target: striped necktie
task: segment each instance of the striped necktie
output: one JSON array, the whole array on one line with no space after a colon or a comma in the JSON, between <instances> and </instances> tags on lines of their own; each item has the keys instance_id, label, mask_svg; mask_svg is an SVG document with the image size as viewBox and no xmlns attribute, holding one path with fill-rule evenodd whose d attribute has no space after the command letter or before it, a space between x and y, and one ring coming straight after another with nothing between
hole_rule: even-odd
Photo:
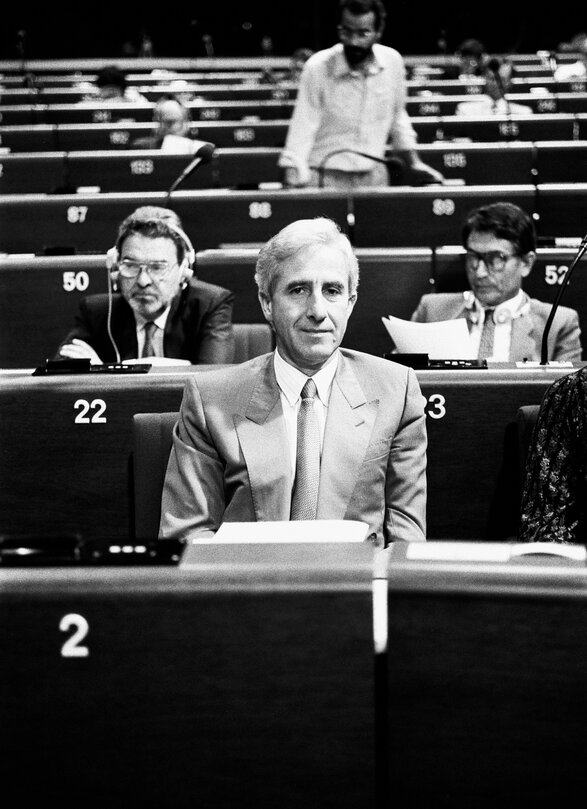
<instances>
[{"instance_id":1,"label":"striped necktie","mask_svg":"<svg viewBox=\"0 0 587 809\"><path fill-rule=\"evenodd\" d=\"M142 358L151 357L156 355L155 348L153 342L153 337L157 328L158 328L154 321L145 322L144 330L145 334L145 339L142 354Z\"/></svg>"},{"instance_id":2,"label":"striped necktie","mask_svg":"<svg viewBox=\"0 0 587 809\"><path fill-rule=\"evenodd\" d=\"M315 382L310 378L305 383L301 393L301 402L297 420L297 436L296 469L291 505L290 520L312 520L316 518L320 469L320 438L318 422L314 408L314 398L317 392Z\"/></svg>"},{"instance_id":3,"label":"striped necktie","mask_svg":"<svg viewBox=\"0 0 587 809\"><path fill-rule=\"evenodd\" d=\"M484 318L478 354L478 359L485 359L493 355L493 346L494 340L495 324L493 316L494 312L494 308L484 309Z\"/></svg>"}]
</instances>

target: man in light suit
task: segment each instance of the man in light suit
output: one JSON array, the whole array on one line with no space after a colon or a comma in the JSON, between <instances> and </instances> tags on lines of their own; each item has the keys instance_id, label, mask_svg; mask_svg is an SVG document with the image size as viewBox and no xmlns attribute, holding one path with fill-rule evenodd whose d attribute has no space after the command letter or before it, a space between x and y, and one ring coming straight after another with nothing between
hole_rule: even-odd
<instances>
[{"instance_id":1,"label":"man in light suit","mask_svg":"<svg viewBox=\"0 0 587 809\"><path fill-rule=\"evenodd\" d=\"M467 320L472 354L480 358L503 362L540 361L542 336L552 305L530 297L522 290L522 280L530 273L536 257L536 235L532 220L522 209L511 203L499 202L471 210L462 229L462 243L466 250L465 262L468 281L471 289L463 292L427 294L422 297L410 320L418 322L434 322L462 318ZM548 336L548 360L577 362L581 360L581 336L578 313L572 308L561 306L557 311ZM490 317L492 321L493 345L485 351L482 341L483 327Z\"/></svg>"},{"instance_id":2,"label":"man in light suit","mask_svg":"<svg viewBox=\"0 0 587 809\"><path fill-rule=\"evenodd\" d=\"M426 481L426 450L425 401L413 370L378 357L339 348L357 296L358 264L350 243L333 221L321 218L295 221L272 238L260 251L255 274L262 311L276 334L276 351L238 365L195 374L186 385L163 490L159 539L191 540L213 534L223 522L289 520L296 466L297 418L302 388L311 377L318 390L313 405L319 426L321 454L315 519L366 520L372 540L378 544L425 539Z\"/></svg>"}]
</instances>

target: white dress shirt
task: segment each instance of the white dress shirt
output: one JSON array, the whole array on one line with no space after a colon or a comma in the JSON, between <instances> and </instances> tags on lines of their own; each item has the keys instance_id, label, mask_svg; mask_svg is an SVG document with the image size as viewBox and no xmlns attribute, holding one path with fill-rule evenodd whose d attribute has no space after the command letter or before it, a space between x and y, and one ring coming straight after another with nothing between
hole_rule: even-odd
<instances>
[{"instance_id":1,"label":"white dress shirt","mask_svg":"<svg viewBox=\"0 0 587 809\"><path fill-rule=\"evenodd\" d=\"M509 362L512 327L513 320L519 316L528 304L528 297L521 289L514 297L500 304L496 307L493 315L495 323L493 354L489 359L498 362ZM472 356L477 356L479 348L484 319L485 311L470 291L465 297L466 304L469 311L469 331L471 343Z\"/></svg>"},{"instance_id":2,"label":"white dress shirt","mask_svg":"<svg viewBox=\"0 0 587 809\"><path fill-rule=\"evenodd\" d=\"M301 391L308 377L284 360L276 349L274 353L274 366L277 382L280 389L281 400L289 446L292 475L292 485L295 475L297 447L297 417L301 402ZM318 421L320 433L321 451L323 442L330 393L338 362L339 354L338 349L329 359L323 368L311 377L316 384L317 394L314 400L314 408Z\"/></svg>"},{"instance_id":3,"label":"white dress shirt","mask_svg":"<svg viewBox=\"0 0 587 809\"><path fill-rule=\"evenodd\" d=\"M170 311L170 306L163 313L153 321L158 328L152 333L152 343L155 354L155 356L164 357L164 332L167 319ZM135 317L138 351L138 357L141 358L146 338L145 329L146 322L152 322L143 318L135 312Z\"/></svg>"},{"instance_id":4,"label":"white dress shirt","mask_svg":"<svg viewBox=\"0 0 587 809\"><path fill-rule=\"evenodd\" d=\"M416 134L405 107L406 94L405 68L402 56L395 49L377 44L373 46L373 60L360 70L350 68L340 43L330 48L319 51L311 56L304 65L299 83L296 102L289 126L284 150L279 159L279 165L285 167L319 167L327 155L340 148L354 149L380 157L384 156L388 138L397 150L414 150L417 146ZM369 172L373 167L373 161L344 151L328 160L325 168L351 172Z\"/></svg>"}]
</instances>

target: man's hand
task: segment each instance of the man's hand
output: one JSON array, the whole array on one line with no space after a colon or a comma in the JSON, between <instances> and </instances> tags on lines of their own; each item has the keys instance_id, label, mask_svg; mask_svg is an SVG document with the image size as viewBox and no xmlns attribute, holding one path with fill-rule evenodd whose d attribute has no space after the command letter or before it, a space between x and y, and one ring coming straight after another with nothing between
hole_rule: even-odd
<instances>
[{"instance_id":1,"label":"man's hand","mask_svg":"<svg viewBox=\"0 0 587 809\"><path fill-rule=\"evenodd\" d=\"M443 184L445 180L444 176L439 171L419 160L407 168L407 180L410 185Z\"/></svg>"},{"instance_id":2,"label":"man's hand","mask_svg":"<svg viewBox=\"0 0 587 809\"><path fill-rule=\"evenodd\" d=\"M73 359L90 359L90 364L102 364L102 361L93 348L89 344L82 340L77 338L73 338L72 342L61 347L60 352L60 356Z\"/></svg>"}]
</instances>

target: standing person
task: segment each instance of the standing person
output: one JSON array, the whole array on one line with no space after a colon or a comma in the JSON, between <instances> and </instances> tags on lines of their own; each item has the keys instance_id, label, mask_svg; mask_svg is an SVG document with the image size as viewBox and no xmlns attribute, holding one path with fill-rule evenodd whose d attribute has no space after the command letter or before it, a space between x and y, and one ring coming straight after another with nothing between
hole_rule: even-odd
<instances>
[{"instance_id":1,"label":"standing person","mask_svg":"<svg viewBox=\"0 0 587 809\"><path fill-rule=\"evenodd\" d=\"M314 186L322 184L326 187L346 189L361 186L389 186L388 166L353 153L359 151L383 160L389 139L395 151L400 155L408 168L413 182L443 182L443 176L420 159L416 151L417 137L406 109L406 77L403 59L398 50L379 44L385 25L385 9L380 0L342 0L340 4L339 44L311 55L302 68L296 101L279 164L284 170L285 185L293 187Z\"/></svg>"},{"instance_id":2,"label":"standing person","mask_svg":"<svg viewBox=\"0 0 587 809\"><path fill-rule=\"evenodd\" d=\"M82 300L74 324L57 351L57 358L89 358L92 363L103 363L152 356L156 356L189 360L193 364L231 363L234 355L234 337L232 323L233 293L221 287L203 282L193 277L194 249L176 214L168 209L152 206L144 206L137 209L120 224L116 244L108 253L107 264L111 273L111 283L120 287L120 291L90 295Z\"/></svg>"},{"instance_id":3,"label":"standing person","mask_svg":"<svg viewBox=\"0 0 587 809\"><path fill-rule=\"evenodd\" d=\"M339 347L357 297L359 267L349 240L329 218L294 221L269 240L260 251L255 274L261 307L276 336L276 350L241 364L193 375L186 385L163 490L159 538L189 541L215 533L223 522L311 519L342 519L367 521L372 539L379 544L425 539L426 485L426 450L425 401L413 370L378 357ZM313 480L303 504L307 510L298 511L300 468L306 450L315 450ZM314 438L302 446L298 419L307 406L314 421Z\"/></svg>"},{"instance_id":4,"label":"standing person","mask_svg":"<svg viewBox=\"0 0 587 809\"><path fill-rule=\"evenodd\" d=\"M498 362L540 361L542 336L552 305L528 296L522 289L522 280L531 272L536 256L536 233L531 217L517 205L507 202L498 202L470 210L462 229L462 242L466 252L465 259L467 278L471 289L464 292L424 294L410 320L427 323L462 318L467 320L472 352L480 359L492 359ZM569 307L559 306L553 321L548 340L549 356L553 361L581 361L581 336L578 313Z\"/></svg>"}]
</instances>

